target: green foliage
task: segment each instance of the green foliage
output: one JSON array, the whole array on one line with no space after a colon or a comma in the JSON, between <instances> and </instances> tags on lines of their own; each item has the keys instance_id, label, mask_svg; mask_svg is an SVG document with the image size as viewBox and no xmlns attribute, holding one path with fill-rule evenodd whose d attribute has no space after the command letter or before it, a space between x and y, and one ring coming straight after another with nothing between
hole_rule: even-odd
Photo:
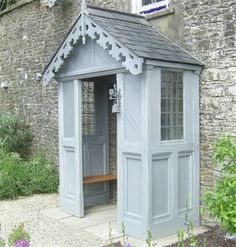
<instances>
[{"instance_id":1,"label":"green foliage","mask_svg":"<svg viewBox=\"0 0 236 247\"><path fill-rule=\"evenodd\" d=\"M55 166L52 162L47 160L44 156L39 156L35 158L32 161L28 162L27 167L32 187L33 193L52 193L57 191L59 182L58 172Z\"/></svg>"},{"instance_id":2,"label":"green foliage","mask_svg":"<svg viewBox=\"0 0 236 247\"><path fill-rule=\"evenodd\" d=\"M6 244L3 238L0 237L0 247L5 247L6 245Z\"/></svg>"},{"instance_id":3,"label":"green foliage","mask_svg":"<svg viewBox=\"0 0 236 247\"><path fill-rule=\"evenodd\" d=\"M178 243L178 247L184 247L185 246L184 243L184 234L185 234L184 230L180 229L177 231Z\"/></svg>"},{"instance_id":4,"label":"green foliage","mask_svg":"<svg viewBox=\"0 0 236 247\"><path fill-rule=\"evenodd\" d=\"M220 178L217 181L215 190L211 192L207 192L205 196L205 206L209 211L211 217L220 221L222 227L231 234L236 234L236 143L234 137L226 137L215 144L214 155L214 160L222 165L222 170Z\"/></svg>"},{"instance_id":5,"label":"green foliage","mask_svg":"<svg viewBox=\"0 0 236 247\"><path fill-rule=\"evenodd\" d=\"M8 113L0 113L0 147L7 152L14 152L20 154L21 158L27 155L29 151L29 146L32 140L32 136L31 132L28 127L25 123L23 119L15 115Z\"/></svg>"},{"instance_id":6,"label":"green foliage","mask_svg":"<svg viewBox=\"0 0 236 247\"><path fill-rule=\"evenodd\" d=\"M32 192L30 188L29 183L26 167L24 163L20 158L15 155L9 154L1 150L0 155L0 200L2 199L11 198L13 199L20 195L25 195L32 194Z\"/></svg>"},{"instance_id":7,"label":"green foliage","mask_svg":"<svg viewBox=\"0 0 236 247\"><path fill-rule=\"evenodd\" d=\"M151 231L148 227L147 232L147 237L146 242L148 247L152 247L152 236Z\"/></svg>"},{"instance_id":8,"label":"green foliage","mask_svg":"<svg viewBox=\"0 0 236 247\"><path fill-rule=\"evenodd\" d=\"M24 230L24 226L25 225L21 224L19 226L12 230L12 231L9 236L8 241L9 246L14 246L17 241L20 240L27 240L28 242L30 241L30 237L28 233Z\"/></svg>"},{"instance_id":9,"label":"green foliage","mask_svg":"<svg viewBox=\"0 0 236 247\"><path fill-rule=\"evenodd\" d=\"M20 1L21 0L0 0L0 11L2 11L7 8L16 3Z\"/></svg>"},{"instance_id":10,"label":"green foliage","mask_svg":"<svg viewBox=\"0 0 236 247\"><path fill-rule=\"evenodd\" d=\"M37 157L31 161L25 161L21 159L18 155L6 153L5 151L0 151L0 200L7 199L9 198L14 199L20 196L26 196L31 195L35 193L49 193L56 192L58 185L59 181L58 177L58 173L55 167L52 163L41 157Z\"/></svg>"}]
</instances>

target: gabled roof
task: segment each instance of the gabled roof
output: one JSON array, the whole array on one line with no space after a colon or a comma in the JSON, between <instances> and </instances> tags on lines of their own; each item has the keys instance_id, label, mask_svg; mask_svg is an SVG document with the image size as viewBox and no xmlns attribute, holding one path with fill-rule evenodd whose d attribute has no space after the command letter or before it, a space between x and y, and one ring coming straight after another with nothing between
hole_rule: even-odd
<instances>
[{"instance_id":1,"label":"gabled roof","mask_svg":"<svg viewBox=\"0 0 236 247\"><path fill-rule=\"evenodd\" d=\"M95 40L102 48L107 50L112 57L118 61L121 61L123 66L133 74L136 75L141 73L145 59L194 65L202 66L202 63L187 52L155 30L151 25L144 17L140 16L112 10L104 9L92 6L88 6L85 12L81 14L75 22L66 38L46 68L43 75L43 84L47 86L50 81L60 69L72 50L74 45L82 43L82 36L86 35Z\"/></svg>"}]
</instances>

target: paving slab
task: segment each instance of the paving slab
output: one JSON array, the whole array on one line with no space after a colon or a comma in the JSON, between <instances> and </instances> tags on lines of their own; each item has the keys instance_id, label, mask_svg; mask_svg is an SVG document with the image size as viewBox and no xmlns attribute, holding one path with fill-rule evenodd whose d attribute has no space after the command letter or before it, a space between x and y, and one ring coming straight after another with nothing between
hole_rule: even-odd
<instances>
[{"instance_id":1,"label":"paving slab","mask_svg":"<svg viewBox=\"0 0 236 247\"><path fill-rule=\"evenodd\" d=\"M85 228L84 231L88 232L89 233L94 234L95 236L105 240L109 240L109 231L111 234L111 238L114 239L122 237L122 233L119 230L118 224L117 221L111 221L113 222L108 222ZM110 231L111 228L111 233Z\"/></svg>"},{"instance_id":2,"label":"paving slab","mask_svg":"<svg viewBox=\"0 0 236 247\"><path fill-rule=\"evenodd\" d=\"M56 220L67 218L72 216L68 214L63 212L58 208L53 208L51 209L47 209L43 211L42 210L42 214L43 214L48 217L53 219L57 219Z\"/></svg>"},{"instance_id":3,"label":"paving slab","mask_svg":"<svg viewBox=\"0 0 236 247\"><path fill-rule=\"evenodd\" d=\"M77 228L80 229L88 228L89 227L99 225L101 224L110 222L115 221L117 216L116 213L117 212L116 207L113 207L109 208L105 209L107 210L102 210L96 211L92 213L87 214L84 218L80 218L76 217L73 216L68 218L60 219L60 222Z\"/></svg>"}]
</instances>

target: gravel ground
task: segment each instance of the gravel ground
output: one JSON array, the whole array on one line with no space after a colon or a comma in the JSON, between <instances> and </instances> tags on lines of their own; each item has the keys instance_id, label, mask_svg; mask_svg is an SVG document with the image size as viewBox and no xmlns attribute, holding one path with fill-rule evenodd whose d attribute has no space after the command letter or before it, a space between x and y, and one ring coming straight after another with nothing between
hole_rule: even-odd
<instances>
[{"instance_id":1,"label":"gravel ground","mask_svg":"<svg viewBox=\"0 0 236 247\"><path fill-rule=\"evenodd\" d=\"M0 201L0 213L1 235L5 240L10 232L17 224L24 223L26 230L30 233L31 239L31 243L32 247L99 247L105 244L101 239L99 239L93 235L86 232L77 230L71 226L66 225L57 220L52 219L45 216L42 212L43 210L58 207L58 195L53 194L51 195L37 195L25 198L21 198L17 200Z\"/></svg>"}]
</instances>

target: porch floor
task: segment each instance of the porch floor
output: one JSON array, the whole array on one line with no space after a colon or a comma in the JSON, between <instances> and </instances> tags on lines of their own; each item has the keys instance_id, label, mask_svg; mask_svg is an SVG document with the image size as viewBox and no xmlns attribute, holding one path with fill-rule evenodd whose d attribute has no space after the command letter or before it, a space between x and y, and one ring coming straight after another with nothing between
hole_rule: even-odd
<instances>
[{"instance_id":1,"label":"porch floor","mask_svg":"<svg viewBox=\"0 0 236 247\"><path fill-rule=\"evenodd\" d=\"M109 222L111 225L111 230L112 228L111 236L114 242L122 241L122 235L119 231L119 227L116 220L117 214L117 210L116 205L112 204L105 204L107 205L102 205L89 208L85 210L85 214L86 214L84 218L78 218L61 212L59 208L48 209L42 212L48 217L53 218L58 220L64 224L72 226L94 235L103 241L109 243ZM178 239L176 234L158 240L153 242L153 244L157 243L159 247L163 246L167 246L177 242ZM129 242L134 246L142 247L146 247L146 242L132 237L128 237ZM203 233L207 230L201 227L199 227L194 230L194 234L198 235Z\"/></svg>"}]
</instances>

